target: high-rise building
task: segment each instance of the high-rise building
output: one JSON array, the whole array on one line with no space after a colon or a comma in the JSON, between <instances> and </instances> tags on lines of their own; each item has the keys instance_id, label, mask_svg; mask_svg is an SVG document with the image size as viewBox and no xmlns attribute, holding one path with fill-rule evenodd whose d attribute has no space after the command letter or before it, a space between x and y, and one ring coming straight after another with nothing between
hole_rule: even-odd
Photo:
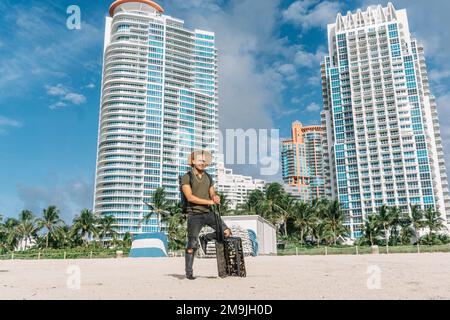
<instances>
[{"instance_id":1,"label":"high-rise building","mask_svg":"<svg viewBox=\"0 0 450 320\"><path fill-rule=\"evenodd\" d=\"M296 197L304 201L310 201L316 198L321 198L327 196L324 174L323 149L322 145L324 132L322 126L303 126L298 120L292 124L292 138L282 140L281 149L282 175L284 183L290 186L289 190L296 189Z\"/></svg>"},{"instance_id":2,"label":"high-rise building","mask_svg":"<svg viewBox=\"0 0 450 320\"><path fill-rule=\"evenodd\" d=\"M346 213L346 224L350 227L353 238L361 236L363 220L367 215L377 211L382 205L397 206L405 212L410 212L410 205L417 205L424 209L432 206L441 213L443 219L450 211L450 200L448 192L448 185L435 99L430 91L423 46L411 36L406 9L396 10L390 2L387 7L371 6L365 11L349 12L344 16L338 14L335 23L328 25L328 45L329 53L322 65L324 104L322 120L327 130L326 170L332 186L332 196L339 199Z\"/></svg>"},{"instance_id":3,"label":"high-rise building","mask_svg":"<svg viewBox=\"0 0 450 320\"><path fill-rule=\"evenodd\" d=\"M152 212L145 203L151 203L152 194L159 187L164 187L169 200L176 201L179 197L178 177L190 169L187 165L188 156L193 150L206 149L213 153L213 165L207 170L216 178L216 160L218 148L218 87L217 52L214 32L186 29L183 21L163 14L164 10L155 2L147 0L118 0L111 4L105 30L103 70L94 201L95 214L115 216L117 223L115 227L119 234L158 231L158 223L154 214L148 222L142 218Z\"/></svg>"},{"instance_id":4,"label":"high-rise building","mask_svg":"<svg viewBox=\"0 0 450 320\"><path fill-rule=\"evenodd\" d=\"M233 170L225 168L224 159L223 155L219 155L217 166L217 177L216 190L221 194L226 196L226 198L229 202L229 209L235 210L238 205L244 204L247 199L248 194L252 191L257 190L264 191L266 182L261 179L255 179L250 176L246 176L233 173Z\"/></svg>"}]
</instances>

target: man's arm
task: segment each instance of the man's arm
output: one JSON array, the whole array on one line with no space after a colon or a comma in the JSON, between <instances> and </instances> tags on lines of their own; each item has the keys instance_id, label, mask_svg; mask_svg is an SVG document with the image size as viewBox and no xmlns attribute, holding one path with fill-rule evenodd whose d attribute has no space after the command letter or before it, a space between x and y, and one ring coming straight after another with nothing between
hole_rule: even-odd
<instances>
[{"instance_id":1,"label":"man's arm","mask_svg":"<svg viewBox=\"0 0 450 320\"><path fill-rule=\"evenodd\" d=\"M212 185L209 189L209 194L211 199L213 199L216 194L215 190L213 186Z\"/></svg>"},{"instance_id":2,"label":"man's arm","mask_svg":"<svg viewBox=\"0 0 450 320\"><path fill-rule=\"evenodd\" d=\"M213 186L212 185L209 189L209 193L212 200L213 198L213 203L219 205L220 203L220 197L217 195ZM230 237L231 235L231 229L230 229L227 227L224 231L224 236L226 237Z\"/></svg>"},{"instance_id":3,"label":"man's arm","mask_svg":"<svg viewBox=\"0 0 450 320\"><path fill-rule=\"evenodd\" d=\"M213 199L214 204L220 204L220 197L218 196L217 195L213 186L212 185L209 189L209 194L211 199Z\"/></svg>"},{"instance_id":4,"label":"man's arm","mask_svg":"<svg viewBox=\"0 0 450 320\"><path fill-rule=\"evenodd\" d=\"M203 205L214 205L214 201L210 200L203 199L193 195L190 185L186 184L185 183L182 187L182 190L185 196L187 201L194 204Z\"/></svg>"}]
</instances>

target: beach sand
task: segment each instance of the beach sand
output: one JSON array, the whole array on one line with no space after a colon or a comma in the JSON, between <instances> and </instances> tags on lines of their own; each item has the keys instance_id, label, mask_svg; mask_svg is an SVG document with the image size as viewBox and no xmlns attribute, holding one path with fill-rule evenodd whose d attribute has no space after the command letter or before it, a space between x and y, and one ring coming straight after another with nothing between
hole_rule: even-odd
<instances>
[{"instance_id":1,"label":"beach sand","mask_svg":"<svg viewBox=\"0 0 450 320\"><path fill-rule=\"evenodd\" d=\"M299 256L266 256L246 258L247 278L230 278L221 279L217 277L216 259L195 259L194 272L197 277L194 281L184 280L184 258L131 259L53 260L16 260L0 261L0 299L201 299L266 299L270 300L287 299L450 299L450 253L426 253L420 254L360 255Z\"/></svg>"}]
</instances>

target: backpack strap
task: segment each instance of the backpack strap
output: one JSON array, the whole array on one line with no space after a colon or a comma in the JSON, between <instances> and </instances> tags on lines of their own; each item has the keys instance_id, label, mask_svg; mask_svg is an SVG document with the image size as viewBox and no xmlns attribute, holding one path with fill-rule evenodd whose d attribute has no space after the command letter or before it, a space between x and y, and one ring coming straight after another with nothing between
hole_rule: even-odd
<instances>
[{"instance_id":1,"label":"backpack strap","mask_svg":"<svg viewBox=\"0 0 450 320\"><path fill-rule=\"evenodd\" d=\"M211 176L208 172L204 171L204 172L209 179L210 183L210 187L212 187L214 185L213 180Z\"/></svg>"},{"instance_id":2,"label":"backpack strap","mask_svg":"<svg viewBox=\"0 0 450 320\"><path fill-rule=\"evenodd\" d=\"M192 171L188 171L187 173L189 177L189 184L192 190L193 182L193 178ZM187 213L192 213L192 207L189 201L186 198L186 209Z\"/></svg>"},{"instance_id":3,"label":"backpack strap","mask_svg":"<svg viewBox=\"0 0 450 320\"><path fill-rule=\"evenodd\" d=\"M193 185L193 178L192 171L188 171L189 178L189 182L191 189Z\"/></svg>"}]
</instances>

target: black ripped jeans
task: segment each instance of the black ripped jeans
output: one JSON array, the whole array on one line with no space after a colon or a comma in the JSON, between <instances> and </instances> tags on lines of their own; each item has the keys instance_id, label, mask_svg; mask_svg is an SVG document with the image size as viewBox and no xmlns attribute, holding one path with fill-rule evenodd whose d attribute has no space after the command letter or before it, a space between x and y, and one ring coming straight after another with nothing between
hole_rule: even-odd
<instances>
[{"instance_id":1,"label":"black ripped jeans","mask_svg":"<svg viewBox=\"0 0 450 320\"><path fill-rule=\"evenodd\" d=\"M193 249L195 252L198 248L198 240L199 234L201 230L204 226L208 226L216 230L216 219L215 214L212 210L207 213L197 213L189 214L187 220L187 230L188 240L186 249ZM209 241L217 239L217 232L213 232L204 236ZM224 230L229 229L222 219L220 218L223 232Z\"/></svg>"}]
</instances>

